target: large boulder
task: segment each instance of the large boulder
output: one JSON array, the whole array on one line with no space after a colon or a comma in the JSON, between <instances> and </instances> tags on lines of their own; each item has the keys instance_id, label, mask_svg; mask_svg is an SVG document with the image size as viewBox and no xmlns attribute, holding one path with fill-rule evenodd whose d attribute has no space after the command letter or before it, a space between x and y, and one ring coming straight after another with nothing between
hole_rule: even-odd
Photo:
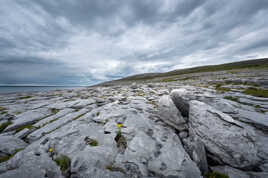
<instances>
[{"instance_id":1,"label":"large boulder","mask_svg":"<svg viewBox=\"0 0 268 178\"><path fill-rule=\"evenodd\" d=\"M165 95L161 97L159 101L159 110L160 118L166 123L170 125L180 131L184 130L186 122L184 118L182 116L179 110L177 109L169 95Z\"/></svg>"},{"instance_id":2,"label":"large boulder","mask_svg":"<svg viewBox=\"0 0 268 178\"><path fill-rule=\"evenodd\" d=\"M190 132L193 136L199 138L204 144L206 148L215 160L221 163L227 164L239 168L243 168L251 170L261 163L261 159L259 158L257 149L255 145L256 137L254 130L244 124L237 121L228 115L223 113L204 103L199 101L194 100L190 101L189 122Z\"/></svg>"}]
</instances>

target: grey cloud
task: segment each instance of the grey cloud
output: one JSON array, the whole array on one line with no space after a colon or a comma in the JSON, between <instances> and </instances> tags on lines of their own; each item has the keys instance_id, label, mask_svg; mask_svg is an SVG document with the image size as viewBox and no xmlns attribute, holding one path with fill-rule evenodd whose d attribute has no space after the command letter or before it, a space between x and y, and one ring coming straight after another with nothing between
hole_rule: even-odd
<instances>
[{"instance_id":1,"label":"grey cloud","mask_svg":"<svg viewBox=\"0 0 268 178\"><path fill-rule=\"evenodd\" d=\"M2 84L25 84L29 83L42 84L48 85L51 84L60 85L73 83L71 84L81 84L78 82L80 77L75 74L70 71L72 71L69 67L64 65L63 63L57 62L53 60L46 60L39 58L30 57L26 59L25 58L15 57L10 56L4 59L0 60L0 80Z\"/></svg>"},{"instance_id":2,"label":"grey cloud","mask_svg":"<svg viewBox=\"0 0 268 178\"><path fill-rule=\"evenodd\" d=\"M0 6L0 83L23 84L27 83L66 84L91 84L106 80L116 79L141 72L162 72L170 70L175 66L180 68L199 65L229 62L251 57L263 57L267 55L268 43L267 31L268 26L264 19L268 19L268 0L262 0L230 0L226 1L204 0L93 0L86 1L66 0L2 0Z\"/></svg>"}]
</instances>

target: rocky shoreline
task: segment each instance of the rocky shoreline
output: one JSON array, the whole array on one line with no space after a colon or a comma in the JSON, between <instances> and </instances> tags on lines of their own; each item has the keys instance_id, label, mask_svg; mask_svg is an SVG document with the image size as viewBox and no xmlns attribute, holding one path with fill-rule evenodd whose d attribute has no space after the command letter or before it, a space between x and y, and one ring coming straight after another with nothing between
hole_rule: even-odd
<instances>
[{"instance_id":1,"label":"rocky shoreline","mask_svg":"<svg viewBox=\"0 0 268 178\"><path fill-rule=\"evenodd\" d=\"M255 84L234 79L230 81L226 80L208 80L201 86L200 81L174 82L133 83L129 85L96 86L82 89L0 95L0 123L1 127L0 142L0 177L19 177L23 178L36 177L70 177L74 178L95 177L107 178L114 177L167 177L192 178L217 176L235 178L261 178L268 177L268 98L255 96L249 93L241 92L250 90L267 91L267 80L264 74L264 79L251 79ZM257 88L255 82L259 82Z\"/></svg>"}]
</instances>

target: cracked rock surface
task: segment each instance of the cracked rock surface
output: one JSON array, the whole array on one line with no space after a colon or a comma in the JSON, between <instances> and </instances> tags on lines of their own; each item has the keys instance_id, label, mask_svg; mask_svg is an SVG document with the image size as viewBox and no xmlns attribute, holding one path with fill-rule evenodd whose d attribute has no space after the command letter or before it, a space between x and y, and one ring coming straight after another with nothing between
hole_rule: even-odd
<instances>
[{"instance_id":1,"label":"cracked rock surface","mask_svg":"<svg viewBox=\"0 0 268 178\"><path fill-rule=\"evenodd\" d=\"M227 175L231 178L238 177L260 178L267 177L268 171L268 99L264 97L259 97L240 92L251 85L250 81L260 84L259 89L266 90L267 86L263 79L259 82L257 77L253 79L245 79L243 87L239 87L241 77L228 82L227 89L219 91L219 84L226 85L219 78L224 75L221 71L215 80L209 80L210 73L206 75L202 73L203 80L194 81L156 82L142 82L122 84L117 83L109 86L99 86L70 90L59 90L47 92L0 94L0 123L1 127L0 140L0 178L62 177L75 178L98 177L104 178L137 177L165 177L194 178L205 177L208 172L218 172ZM203 82L201 87L199 81Z\"/></svg>"}]
</instances>

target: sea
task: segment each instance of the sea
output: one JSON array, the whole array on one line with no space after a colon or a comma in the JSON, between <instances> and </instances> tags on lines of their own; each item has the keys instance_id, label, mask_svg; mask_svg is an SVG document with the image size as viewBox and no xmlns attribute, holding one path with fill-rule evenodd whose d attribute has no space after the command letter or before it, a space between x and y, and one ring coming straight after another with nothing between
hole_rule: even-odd
<instances>
[{"instance_id":1,"label":"sea","mask_svg":"<svg viewBox=\"0 0 268 178\"><path fill-rule=\"evenodd\" d=\"M60 90L65 89L69 89L86 88L83 86L0 86L0 94L3 93L10 93L27 92L34 92L45 91Z\"/></svg>"}]
</instances>

